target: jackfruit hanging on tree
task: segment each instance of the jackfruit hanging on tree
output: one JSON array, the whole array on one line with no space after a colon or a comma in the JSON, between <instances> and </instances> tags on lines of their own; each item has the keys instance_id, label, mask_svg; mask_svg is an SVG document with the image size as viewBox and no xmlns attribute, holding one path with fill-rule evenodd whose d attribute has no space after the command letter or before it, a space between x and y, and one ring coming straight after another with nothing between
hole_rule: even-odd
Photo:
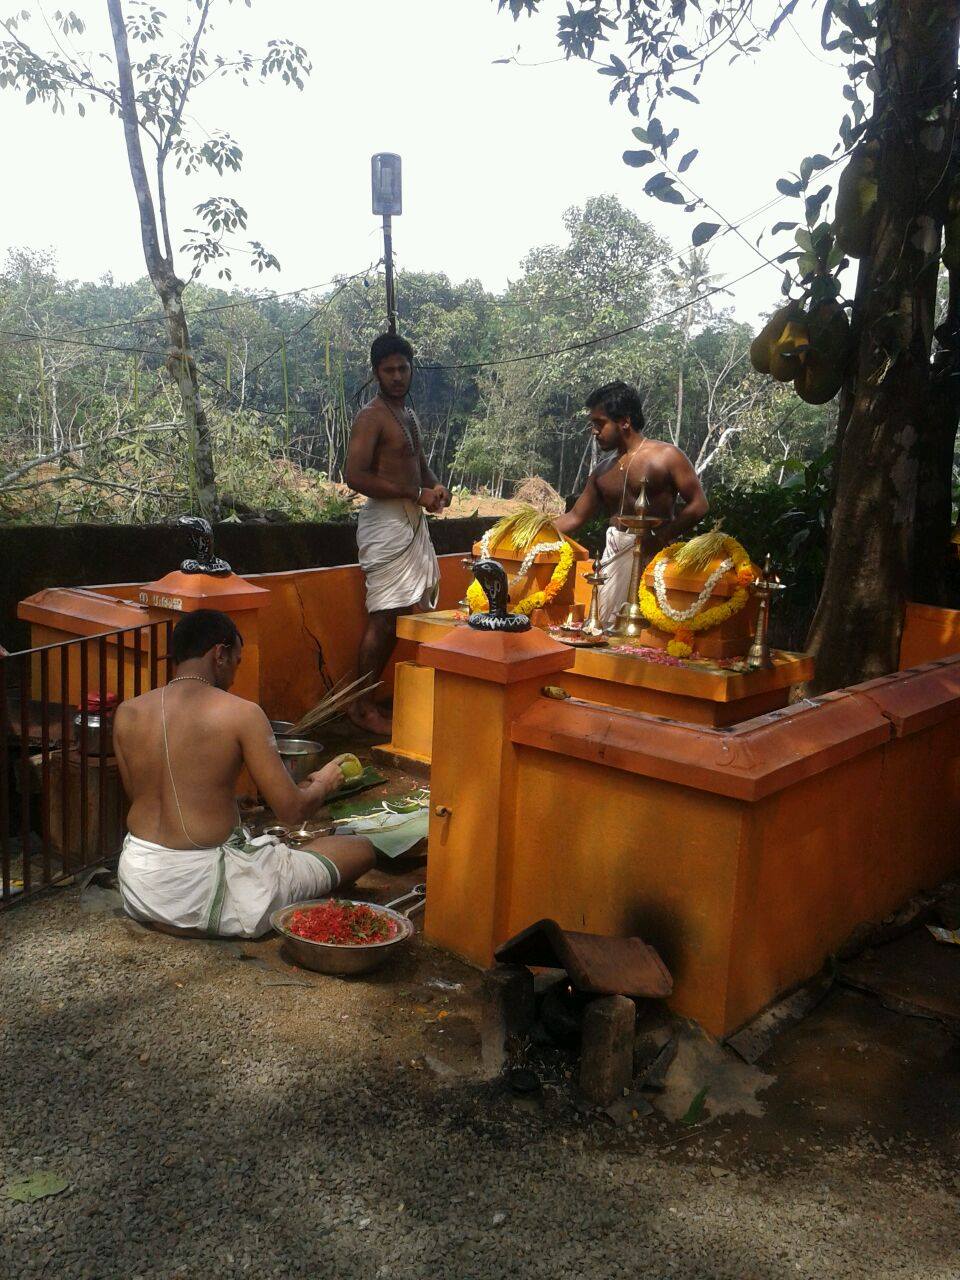
<instances>
[{"instance_id":1,"label":"jackfruit hanging on tree","mask_svg":"<svg viewBox=\"0 0 960 1280\"><path fill-rule=\"evenodd\" d=\"M782 334L787 324L798 316L803 309L798 301L791 301L785 306L777 310L752 343L750 349L750 362L758 373L771 374L771 357L775 344Z\"/></svg>"},{"instance_id":2,"label":"jackfruit hanging on tree","mask_svg":"<svg viewBox=\"0 0 960 1280\"><path fill-rule=\"evenodd\" d=\"M751 346L750 357L754 368L782 382L793 380L797 395L810 404L823 404L839 392L852 352L851 330L847 315L837 298L839 287L835 272L845 264L843 249L837 244L830 226L824 222L811 231L803 229L797 231L797 268L807 292L803 300L791 300L774 314Z\"/></svg>"},{"instance_id":3,"label":"jackfruit hanging on tree","mask_svg":"<svg viewBox=\"0 0 960 1280\"><path fill-rule=\"evenodd\" d=\"M834 222L836 242L842 251L851 257L860 258L870 253L878 193L878 168L880 148L878 140L872 139L855 148L839 181Z\"/></svg>"}]
</instances>

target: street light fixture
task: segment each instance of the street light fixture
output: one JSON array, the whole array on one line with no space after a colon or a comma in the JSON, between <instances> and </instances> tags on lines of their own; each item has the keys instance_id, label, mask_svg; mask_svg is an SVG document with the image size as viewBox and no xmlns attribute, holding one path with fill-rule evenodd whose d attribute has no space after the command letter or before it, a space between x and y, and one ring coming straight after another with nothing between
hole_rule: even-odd
<instances>
[{"instance_id":1,"label":"street light fixture","mask_svg":"<svg viewBox=\"0 0 960 1280\"><path fill-rule=\"evenodd\" d=\"M393 335L397 330L397 322L392 243L392 217L402 214L402 180L401 157L395 153L375 153L371 158L372 209L374 214L382 217L388 330Z\"/></svg>"}]
</instances>

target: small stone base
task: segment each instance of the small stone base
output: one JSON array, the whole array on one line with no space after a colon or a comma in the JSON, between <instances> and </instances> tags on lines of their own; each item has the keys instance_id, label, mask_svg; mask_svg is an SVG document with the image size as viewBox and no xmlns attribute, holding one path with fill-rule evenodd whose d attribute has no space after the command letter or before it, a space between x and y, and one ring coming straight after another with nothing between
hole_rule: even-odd
<instances>
[{"instance_id":1,"label":"small stone base","mask_svg":"<svg viewBox=\"0 0 960 1280\"><path fill-rule=\"evenodd\" d=\"M587 1008L583 1022L579 1086L584 1097L595 1105L606 1107L619 1098L632 1082L636 1009L632 1000L619 994L594 1000Z\"/></svg>"},{"instance_id":2,"label":"small stone base","mask_svg":"<svg viewBox=\"0 0 960 1280\"><path fill-rule=\"evenodd\" d=\"M484 973L482 983L482 1011L481 1026L482 1060L485 1074L490 1078L500 1074L508 1060L511 1039L528 1032L535 1019L534 980L530 971L523 966L496 965Z\"/></svg>"}]
</instances>

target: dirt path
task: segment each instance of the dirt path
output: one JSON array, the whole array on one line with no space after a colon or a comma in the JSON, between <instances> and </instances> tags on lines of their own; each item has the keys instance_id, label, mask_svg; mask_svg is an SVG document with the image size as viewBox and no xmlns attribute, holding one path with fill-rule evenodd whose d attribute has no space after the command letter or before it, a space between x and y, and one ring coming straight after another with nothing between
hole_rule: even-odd
<instances>
[{"instance_id":1,"label":"dirt path","mask_svg":"<svg viewBox=\"0 0 960 1280\"><path fill-rule=\"evenodd\" d=\"M0 1196L0 1274L12 1277L314 1277L335 1278L638 1277L913 1277L938 1280L957 1277L957 1051L937 1025L887 1014L867 998L840 991L803 1025L782 1037L762 1067L777 1077L760 1117L731 1116L690 1129L655 1116L620 1130L578 1112L562 1070L533 1104L477 1078L478 976L420 941L404 963L369 980L342 981L304 974L285 965L276 944L192 943L151 933L113 915L81 912L76 891L66 891L0 916L0 1186L34 1172L53 1172L67 1183L61 1194L24 1205Z\"/></svg>"}]
</instances>

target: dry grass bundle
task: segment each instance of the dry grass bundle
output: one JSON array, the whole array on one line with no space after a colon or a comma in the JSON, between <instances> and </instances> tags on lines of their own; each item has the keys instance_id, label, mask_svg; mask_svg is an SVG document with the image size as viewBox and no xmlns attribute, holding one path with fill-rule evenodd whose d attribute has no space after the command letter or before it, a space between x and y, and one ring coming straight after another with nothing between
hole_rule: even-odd
<instances>
[{"instance_id":1,"label":"dry grass bundle","mask_svg":"<svg viewBox=\"0 0 960 1280\"><path fill-rule=\"evenodd\" d=\"M343 715L351 704L361 697L379 687L380 681L374 682L366 674L349 683L342 676L312 709L305 713L290 731L289 737L304 737L311 734L324 724L336 719Z\"/></svg>"},{"instance_id":2,"label":"dry grass bundle","mask_svg":"<svg viewBox=\"0 0 960 1280\"><path fill-rule=\"evenodd\" d=\"M712 561L723 558L725 554L725 537L718 524L711 530L692 539L680 547L673 557L674 567L684 573L701 573Z\"/></svg>"},{"instance_id":3,"label":"dry grass bundle","mask_svg":"<svg viewBox=\"0 0 960 1280\"><path fill-rule=\"evenodd\" d=\"M560 494L545 480L538 476L528 476L518 483L514 491L515 500L528 505L547 516L555 517L564 512L564 501Z\"/></svg>"},{"instance_id":4,"label":"dry grass bundle","mask_svg":"<svg viewBox=\"0 0 960 1280\"><path fill-rule=\"evenodd\" d=\"M493 526L489 534L489 545L493 550L504 540L514 550L523 552L534 542L545 529L550 529L551 541L556 539L551 519L530 506L526 506L519 511L504 517Z\"/></svg>"}]
</instances>

